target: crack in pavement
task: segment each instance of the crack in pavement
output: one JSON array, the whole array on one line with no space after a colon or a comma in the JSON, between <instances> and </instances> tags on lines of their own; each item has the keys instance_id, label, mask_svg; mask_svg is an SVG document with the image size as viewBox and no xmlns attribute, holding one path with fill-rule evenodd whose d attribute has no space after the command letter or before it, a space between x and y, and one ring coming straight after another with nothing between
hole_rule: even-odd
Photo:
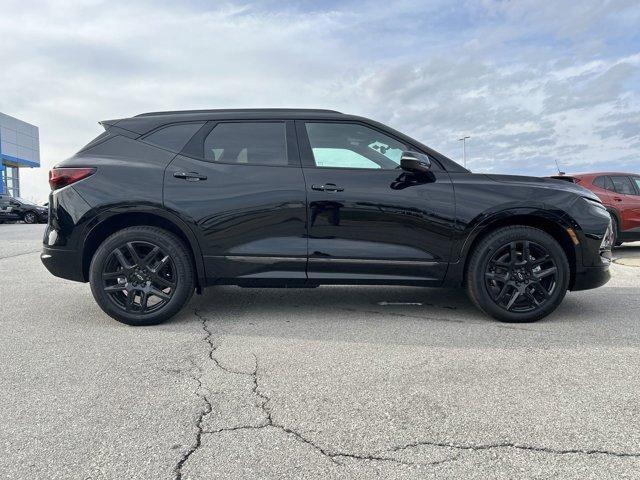
<instances>
[{"instance_id":1,"label":"crack in pavement","mask_svg":"<svg viewBox=\"0 0 640 480\"><path fill-rule=\"evenodd\" d=\"M202 369L192 361L193 366L197 369L198 374L194 376L191 376L197 383L196 395L200 397L203 401L204 406L199 413L196 423L196 438L194 444L190 446L188 450L183 454L174 468L174 480L182 480L182 468L185 463L196 450L200 448L202 439L203 429L202 423L205 416L212 412L212 405L206 394L202 393L204 389L202 382Z\"/></svg>"},{"instance_id":2,"label":"crack in pavement","mask_svg":"<svg viewBox=\"0 0 640 480\"><path fill-rule=\"evenodd\" d=\"M559 455L577 454L590 455L606 455L624 458L633 457L640 457L640 453L620 452L602 449L558 449L525 445L509 442L477 445L431 441L416 441L367 454L331 451L308 438L303 434L274 420L271 404L271 398L264 393L260 386L260 371L257 355L253 353L254 367L251 372L235 370L224 365L215 355L218 346L213 339L213 333L207 324L208 318L195 309L194 314L201 322L202 329L205 333L204 340L209 347L207 356L218 368L230 374L248 376L252 379L251 393L258 399L258 405L264 416L264 421L257 425L244 425L229 427L208 431L203 428L203 419L214 410L212 404L205 391L202 381L202 368L192 362L198 373L191 377L198 383L196 393L204 403L196 422L196 440L183 455L175 467L175 480L181 480L183 466L196 451L201 447L203 435L246 430L256 430L268 428L276 429L290 435L298 441L309 446L336 465L344 466L342 459L365 461L391 462L396 464L414 467L419 466L427 466L431 467L458 460L463 452L513 448L519 450ZM415 447L428 446L456 450L456 455L430 462L418 462L403 460L388 456ZM410 315L399 314L392 312L383 312L386 314L414 317ZM368 313L384 314L382 312L370 311ZM449 319L436 319L447 321Z\"/></svg>"},{"instance_id":3,"label":"crack in pavement","mask_svg":"<svg viewBox=\"0 0 640 480\"><path fill-rule=\"evenodd\" d=\"M427 446L442 447L466 451L481 451L486 450L511 448L521 450L560 455L582 454L585 455L605 455L623 458L636 458L640 457L640 452L618 452L609 450L593 449L556 449L548 447L543 447L526 445L508 442L475 445L428 441L419 441L391 448L383 451L388 452L396 452L420 446Z\"/></svg>"}]
</instances>

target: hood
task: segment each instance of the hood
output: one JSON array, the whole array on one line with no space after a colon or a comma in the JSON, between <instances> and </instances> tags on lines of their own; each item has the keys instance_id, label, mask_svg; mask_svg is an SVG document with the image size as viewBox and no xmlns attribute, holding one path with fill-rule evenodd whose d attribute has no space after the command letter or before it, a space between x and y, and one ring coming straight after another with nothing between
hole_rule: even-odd
<instances>
[{"instance_id":1,"label":"hood","mask_svg":"<svg viewBox=\"0 0 640 480\"><path fill-rule=\"evenodd\" d=\"M574 183L550 178L513 175L502 175L486 174L486 177L494 181L507 184L523 184L533 186L540 188L547 188L555 190L573 193L577 195L591 199L600 203L599 198L591 191Z\"/></svg>"}]
</instances>

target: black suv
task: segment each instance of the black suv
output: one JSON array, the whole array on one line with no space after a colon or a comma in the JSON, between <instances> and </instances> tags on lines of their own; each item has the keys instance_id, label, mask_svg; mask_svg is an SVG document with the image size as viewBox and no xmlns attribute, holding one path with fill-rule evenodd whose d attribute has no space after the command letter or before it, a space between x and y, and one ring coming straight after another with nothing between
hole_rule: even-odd
<instances>
[{"instance_id":1,"label":"black suv","mask_svg":"<svg viewBox=\"0 0 640 480\"><path fill-rule=\"evenodd\" d=\"M43 263L55 276L90 283L94 297L105 312L119 321L135 325L156 324L176 314L197 290L210 285L231 284L247 287L316 287L323 284L357 284L465 286L472 301L485 313L504 321L535 321L554 311L568 291L595 288L609 281L611 227L608 213L594 193L575 185L551 179L471 173L440 153L401 133L369 119L325 110L253 109L160 112L101 122L106 131L73 156L51 170L50 220L44 236Z\"/></svg>"},{"instance_id":2,"label":"black suv","mask_svg":"<svg viewBox=\"0 0 640 480\"><path fill-rule=\"evenodd\" d=\"M0 194L0 223L7 221L16 221L21 220L28 224L43 223L47 222L48 211L48 207L40 206L28 200L3 194Z\"/></svg>"}]
</instances>

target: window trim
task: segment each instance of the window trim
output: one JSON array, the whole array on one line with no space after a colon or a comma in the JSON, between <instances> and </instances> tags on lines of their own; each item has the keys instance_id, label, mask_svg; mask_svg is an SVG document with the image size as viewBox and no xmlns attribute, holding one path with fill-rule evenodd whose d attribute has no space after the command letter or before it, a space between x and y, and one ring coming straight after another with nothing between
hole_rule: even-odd
<instances>
[{"instance_id":1,"label":"window trim","mask_svg":"<svg viewBox=\"0 0 640 480\"><path fill-rule=\"evenodd\" d=\"M391 172L397 172L400 168L388 169L381 168L376 169L353 167L324 167L315 165L315 159L306 128L306 123L331 123L354 124L369 128L411 148L414 151L428 156L432 162L432 166L436 167L435 171L445 171L438 160L413 143L400 139L396 136L376 126L363 121L351 120L325 119L301 119L295 121L296 129L300 151L301 160L303 168L308 169L334 170L343 171Z\"/></svg>"},{"instance_id":2,"label":"window trim","mask_svg":"<svg viewBox=\"0 0 640 480\"><path fill-rule=\"evenodd\" d=\"M297 141L294 128L293 121L288 119L228 119L223 120L210 120L193 136L180 153L180 155L212 165L252 166L255 167L300 168L300 158ZM216 126L223 123L225 124L234 123L275 123L284 124L285 144L285 151L287 158L287 164L281 165L274 165L254 163L223 162L206 160L204 152L204 146L206 139Z\"/></svg>"}]
</instances>

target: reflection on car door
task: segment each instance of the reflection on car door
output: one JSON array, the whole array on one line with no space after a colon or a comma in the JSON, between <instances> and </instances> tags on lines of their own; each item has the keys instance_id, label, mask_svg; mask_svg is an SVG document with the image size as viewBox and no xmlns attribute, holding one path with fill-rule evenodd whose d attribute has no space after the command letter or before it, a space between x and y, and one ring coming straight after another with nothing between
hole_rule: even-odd
<instances>
[{"instance_id":1,"label":"reflection on car door","mask_svg":"<svg viewBox=\"0 0 640 480\"><path fill-rule=\"evenodd\" d=\"M413 148L369 126L357 123L296 121L307 189L309 229L309 254L308 275L310 280L321 279L325 282L351 282L379 280L384 281L437 283L444 277L449 259L455 212L453 188L448 174L434 163L433 171L426 175L414 175L398 168L402 151Z\"/></svg>"}]
</instances>

